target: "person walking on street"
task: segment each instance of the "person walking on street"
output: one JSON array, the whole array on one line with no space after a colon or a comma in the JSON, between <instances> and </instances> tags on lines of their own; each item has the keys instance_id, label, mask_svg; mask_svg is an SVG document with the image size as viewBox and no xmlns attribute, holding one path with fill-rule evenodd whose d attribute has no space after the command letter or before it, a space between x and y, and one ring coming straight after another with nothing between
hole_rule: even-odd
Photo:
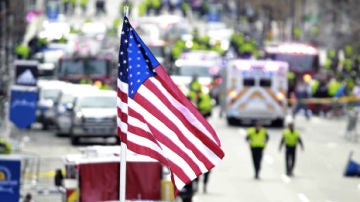
<instances>
[{"instance_id":1,"label":"person walking on street","mask_svg":"<svg viewBox=\"0 0 360 202\"><path fill-rule=\"evenodd\" d=\"M259 179L259 174L261 166L261 162L263 153L263 151L269 139L269 136L266 129L264 128L260 122L257 122L255 126L253 127L248 128L247 131L246 139L249 144L251 151L253 163L255 171L255 179Z\"/></svg>"},{"instance_id":2,"label":"person walking on street","mask_svg":"<svg viewBox=\"0 0 360 202\"><path fill-rule=\"evenodd\" d=\"M293 121L288 123L288 128L287 128L282 131L282 136L279 147L280 152L284 144L285 146L285 154L286 170L286 174L289 176L293 176L293 172L295 164L296 154L296 148L298 144L301 146L302 150L304 150L304 146L302 140L300 136L300 132L296 129L295 130Z\"/></svg>"}]
</instances>

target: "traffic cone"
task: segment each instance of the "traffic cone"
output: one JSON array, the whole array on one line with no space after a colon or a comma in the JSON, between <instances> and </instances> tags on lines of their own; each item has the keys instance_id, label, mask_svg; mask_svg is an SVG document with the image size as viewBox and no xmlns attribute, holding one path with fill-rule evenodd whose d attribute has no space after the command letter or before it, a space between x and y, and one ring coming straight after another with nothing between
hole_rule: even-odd
<instances>
[{"instance_id":1,"label":"traffic cone","mask_svg":"<svg viewBox=\"0 0 360 202\"><path fill-rule=\"evenodd\" d=\"M353 152L351 152L349 158L345 171L344 176L349 177L360 177L360 163L358 163L353 160L352 159Z\"/></svg>"}]
</instances>

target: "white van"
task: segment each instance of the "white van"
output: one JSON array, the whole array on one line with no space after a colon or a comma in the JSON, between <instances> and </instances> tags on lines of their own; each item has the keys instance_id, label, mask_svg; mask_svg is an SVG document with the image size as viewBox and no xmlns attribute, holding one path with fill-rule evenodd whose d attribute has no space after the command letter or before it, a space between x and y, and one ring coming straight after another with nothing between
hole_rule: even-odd
<instances>
[{"instance_id":1,"label":"white van","mask_svg":"<svg viewBox=\"0 0 360 202\"><path fill-rule=\"evenodd\" d=\"M229 61L224 73L224 83L223 96L224 100L223 107L229 125L234 125L241 122L250 123L257 121L266 121L278 126L283 126L285 118L287 114L287 101L286 94L288 86L287 76L288 68L288 64L284 62L265 60L253 60L235 59Z\"/></svg>"}]
</instances>

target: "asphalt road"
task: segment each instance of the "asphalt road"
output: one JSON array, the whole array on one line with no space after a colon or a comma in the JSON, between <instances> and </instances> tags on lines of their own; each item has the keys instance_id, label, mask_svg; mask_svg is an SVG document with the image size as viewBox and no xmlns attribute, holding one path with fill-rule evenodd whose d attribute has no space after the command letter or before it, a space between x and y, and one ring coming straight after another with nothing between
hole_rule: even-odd
<instances>
[{"instance_id":1,"label":"asphalt road","mask_svg":"<svg viewBox=\"0 0 360 202\"><path fill-rule=\"evenodd\" d=\"M264 152L260 180L255 180L251 160L250 151L245 139L245 126L228 126L224 118L219 118L216 111L209 120L218 133L225 156L219 165L212 170L206 195L202 191L202 184L200 184L199 190L194 197L194 202L216 202L220 201L233 202L245 201L250 202L355 202L360 199L360 178L343 177L350 151L355 151L354 160L360 163L360 157L359 142L350 141L344 138L344 133L346 126L346 119L329 119L314 117L308 121L302 116L296 117L296 127L301 131L305 147L304 151L298 150L294 177L290 178L285 175L284 151L280 153L278 149L281 129L277 128L268 128L270 139ZM22 183L22 194L32 193L36 202L61 201L61 195L56 191L53 178L55 169L64 168L63 158L65 154L78 153L87 145L72 146L68 138L64 137L56 137L53 131L42 131L35 125L32 130L24 131L13 130L13 141L22 140L18 152L27 158L27 171ZM38 178L33 174L38 173Z\"/></svg>"},{"instance_id":2,"label":"asphalt road","mask_svg":"<svg viewBox=\"0 0 360 202\"><path fill-rule=\"evenodd\" d=\"M297 161L295 167L295 176L290 178L285 175L285 161L284 152L279 152L278 148L280 140L280 129L269 128L270 140L264 152L264 157L262 162L261 179L257 181L253 179L254 174L252 166L250 150L245 140L245 128L241 127L227 127L225 120L214 117L209 120L215 127L222 142L225 153L225 157L220 165L213 170L208 187L208 194L198 193L195 197L195 201L208 202L222 201L233 202L243 201L254 202L265 202L269 201L284 202L354 202L360 200L360 182L359 178L352 178L344 177L343 174L348 162L350 151L356 151L353 160L360 163L360 158L359 142L350 141L345 138L345 132L347 120L345 118L337 119L328 119L315 117L308 121L302 116L296 117L296 127L301 131L305 147L304 151L298 149L297 156Z\"/></svg>"}]
</instances>

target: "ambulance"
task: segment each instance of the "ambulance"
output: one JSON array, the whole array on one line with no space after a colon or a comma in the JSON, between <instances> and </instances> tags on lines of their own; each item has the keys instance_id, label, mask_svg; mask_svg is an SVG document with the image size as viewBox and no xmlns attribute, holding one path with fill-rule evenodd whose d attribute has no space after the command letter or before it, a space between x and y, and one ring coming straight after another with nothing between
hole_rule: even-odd
<instances>
[{"instance_id":1,"label":"ambulance","mask_svg":"<svg viewBox=\"0 0 360 202\"><path fill-rule=\"evenodd\" d=\"M286 94L288 86L287 74L288 70L288 63L279 61L263 60L232 59L228 61L227 65L223 73L224 80L223 85L223 108L229 125L234 125L242 123L247 124L259 121L267 122L275 126L283 126L285 117L287 116L287 104Z\"/></svg>"}]
</instances>

